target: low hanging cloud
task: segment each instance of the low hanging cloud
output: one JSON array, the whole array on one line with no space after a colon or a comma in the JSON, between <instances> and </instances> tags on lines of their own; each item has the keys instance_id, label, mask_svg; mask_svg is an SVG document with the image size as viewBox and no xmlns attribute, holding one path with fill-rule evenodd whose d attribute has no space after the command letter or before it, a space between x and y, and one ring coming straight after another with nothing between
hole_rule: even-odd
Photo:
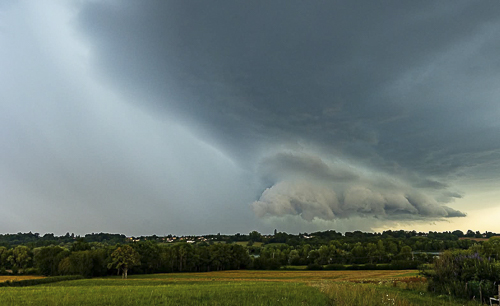
<instances>
[{"instance_id":1,"label":"low hanging cloud","mask_svg":"<svg viewBox=\"0 0 500 306\"><path fill-rule=\"evenodd\" d=\"M316 217L328 220L334 219L341 211L339 200L335 192L330 189L303 183L280 182L272 187L265 190L262 195L259 201L254 202L252 205L254 211L258 217L263 217L267 214L276 216L295 215L299 215L307 221L311 221Z\"/></svg>"},{"instance_id":2,"label":"low hanging cloud","mask_svg":"<svg viewBox=\"0 0 500 306\"><path fill-rule=\"evenodd\" d=\"M297 173L302 177L306 176L315 179L330 181L340 181L342 182L355 180L359 177L353 170L339 163L334 163L328 164L323 160L317 156L301 153L280 152L270 157L265 158L260 165L260 169L265 177L269 179L274 179L282 177L294 177Z\"/></svg>"},{"instance_id":3,"label":"low hanging cloud","mask_svg":"<svg viewBox=\"0 0 500 306\"><path fill-rule=\"evenodd\" d=\"M331 188L304 182L293 182L283 181L265 190L258 201L253 202L251 206L254 212L258 217L275 216L298 215L307 221L312 221L316 218L326 220L340 219L354 217L376 217L381 219L396 220L431 218L436 219L456 217L466 217L464 213L440 204L431 198L420 195L409 195L398 192L381 192L361 186L353 186L339 195Z\"/></svg>"},{"instance_id":4,"label":"low hanging cloud","mask_svg":"<svg viewBox=\"0 0 500 306\"><path fill-rule=\"evenodd\" d=\"M442 190L447 184L439 182L423 187L419 178L412 182L406 182L396 178L392 179L378 175L375 177L362 168L357 169L353 166L340 165L340 163L328 163L319 157L302 153L278 153L271 157L265 158L262 164L261 170L265 179L271 177L277 180L272 186L264 190L258 201L253 202L251 206L257 217L297 215L307 221L311 221L315 219L330 220L357 217L374 217L379 219L396 220L421 219L438 219L456 217L465 217L464 213L441 204L438 198L456 197L457 195L448 191L436 193L435 185L440 185Z\"/></svg>"}]
</instances>

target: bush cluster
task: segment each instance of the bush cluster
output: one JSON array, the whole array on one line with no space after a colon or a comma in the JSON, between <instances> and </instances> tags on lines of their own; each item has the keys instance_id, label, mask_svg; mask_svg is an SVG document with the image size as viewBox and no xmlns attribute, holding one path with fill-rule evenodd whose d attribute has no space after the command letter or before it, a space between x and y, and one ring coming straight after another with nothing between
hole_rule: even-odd
<instances>
[{"instance_id":1,"label":"bush cluster","mask_svg":"<svg viewBox=\"0 0 500 306\"><path fill-rule=\"evenodd\" d=\"M497 294L497 286L500 280L500 264L491 258L480 254L479 252L471 250L465 251L449 251L445 252L435 261L433 271L424 272L429 279L429 289L438 293L450 295L461 298L472 299L487 301L489 297L493 296Z\"/></svg>"}]
</instances>

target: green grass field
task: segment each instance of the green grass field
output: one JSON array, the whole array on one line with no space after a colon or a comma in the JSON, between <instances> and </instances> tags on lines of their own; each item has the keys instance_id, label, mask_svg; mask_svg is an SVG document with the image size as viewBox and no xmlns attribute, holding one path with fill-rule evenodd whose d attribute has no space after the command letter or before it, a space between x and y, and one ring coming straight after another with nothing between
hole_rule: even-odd
<instances>
[{"instance_id":1,"label":"green grass field","mask_svg":"<svg viewBox=\"0 0 500 306\"><path fill-rule=\"evenodd\" d=\"M237 241L239 242L234 242L234 244L237 244L243 246L247 246L249 241ZM261 242L253 242L253 246L258 247L260 247L264 244Z\"/></svg>"},{"instance_id":2,"label":"green grass field","mask_svg":"<svg viewBox=\"0 0 500 306\"><path fill-rule=\"evenodd\" d=\"M229 282L182 282L162 284L138 280L126 281L127 285L122 285L123 281L117 280L112 280L113 284L106 280L84 280L80 281L72 281L70 285L61 283L53 284L49 286L40 286L17 288L6 288L9 290L0 290L0 305L7 305L326 305L327 297L318 290L304 284L294 283Z\"/></svg>"},{"instance_id":3,"label":"green grass field","mask_svg":"<svg viewBox=\"0 0 500 306\"><path fill-rule=\"evenodd\" d=\"M149 275L133 275L126 280L115 277L75 280L28 287L8 287L0 288L0 305L466 305L470 306L479 304L454 300L444 297L439 297L426 292L424 280L416 277L416 271L224 271L222 272L157 274Z\"/></svg>"}]
</instances>

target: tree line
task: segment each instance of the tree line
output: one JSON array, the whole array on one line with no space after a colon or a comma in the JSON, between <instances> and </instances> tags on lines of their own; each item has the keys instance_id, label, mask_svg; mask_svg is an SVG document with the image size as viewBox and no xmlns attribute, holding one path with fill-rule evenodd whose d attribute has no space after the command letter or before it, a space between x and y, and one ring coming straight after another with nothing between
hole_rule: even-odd
<instances>
[{"instance_id":1,"label":"tree line","mask_svg":"<svg viewBox=\"0 0 500 306\"><path fill-rule=\"evenodd\" d=\"M470 240L459 240L466 235L460 231L439 233L434 232L420 233L413 231L387 231L379 233L348 232L344 234L333 231L294 235L279 232L266 236L254 231L246 235L206 235L209 240L195 243L180 242L172 243L164 243L161 237L151 236L131 240L120 234L91 234L80 237L69 234L57 237L52 234L41 236L33 233L0 235L0 269L0 273L17 273L51 275L82 275L87 277L100 276L126 272L141 273L199 272L235 269L276 269L286 266L307 266L311 269L329 268L334 269L341 269L347 266L365 265L365 268L375 268L382 264L391 265L390 268L414 268L421 263L431 263L436 253L454 249L467 250L477 242ZM123 246L129 246L133 253L128 257L136 259L126 264L118 259L120 252L128 248ZM24 241L24 244L11 245L10 243Z\"/></svg>"},{"instance_id":2,"label":"tree line","mask_svg":"<svg viewBox=\"0 0 500 306\"><path fill-rule=\"evenodd\" d=\"M498 234L487 231L483 233L476 231L469 230L465 233L459 230L451 232L429 232L403 231L405 230L394 231L390 230L379 233L373 233L357 231L341 233L333 230L320 232L292 234L275 231L274 235L264 235L256 231L245 234L224 235L219 233L215 235L202 235L209 241L216 241L229 243L234 242L249 241L266 243L285 243L291 245L298 245L305 241L309 244L315 245L328 243L330 240L337 239L344 241L361 241L373 239L384 239L388 238L405 239L420 237L426 237L432 240L453 241L463 237L474 238L489 238ZM112 245L122 243L126 243L130 240L123 234L101 233L93 233L80 236L69 232L64 235L57 236L52 233L41 234L29 232L30 233L4 234L0 234L0 246L11 247L9 246L24 245L31 247L31 248L52 245L57 245L67 243L71 243L78 239L83 239L88 243L97 242ZM160 242L174 236L170 235L163 237L155 235L148 236L132 237L135 240L145 241L144 240ZM184 238L195 240L201 236L188 236Z\"/></svg>"},{"instance_id":3,"label":"tree line","mask_svg":"<svg viewBox=\"0 0 500 306\"><path fill-rule=\"evenodd\" d=\"M48 276L65 275L82 275L86 277L104 276L127 271L132 267L134 273L202 272L251 268L252 261L245 247L237 244L224 244L202 245L196 246L191 244L183 243L172 245L166 245L151 241L143 241L129 244L107 245L86 242L80 239L72 244L70 248L57 245L31 248L21 245L12 248L0 247L0 272L5 274L10 269L12 273L39 274ZM116 250L131 248L136 259L130 267L124 267L118 258L120 254Z\"/></svg>"}]
</instances>

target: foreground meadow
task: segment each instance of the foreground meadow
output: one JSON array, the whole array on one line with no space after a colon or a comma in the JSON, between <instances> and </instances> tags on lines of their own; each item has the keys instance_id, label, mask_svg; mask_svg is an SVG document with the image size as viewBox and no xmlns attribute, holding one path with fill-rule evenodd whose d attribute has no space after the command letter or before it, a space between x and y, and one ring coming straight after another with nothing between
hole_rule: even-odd
<instances>
[{"instance_id":1,"label":"foreground meadow","mask_svg":"<svg viewBox=\"0 0 500 306\"><path fill-rule=\"evenodd\" d=\"M15 287L0 288L0 305L470 305L479 305L474 303L451 300L447 297L433 295L425 291L425 282L416 276L416 271L401 271L231 271L200 273L183 273L140 275L133 275L126 280L115 277L76 280L29 287Z\"/></svg>"}]
</instances>

